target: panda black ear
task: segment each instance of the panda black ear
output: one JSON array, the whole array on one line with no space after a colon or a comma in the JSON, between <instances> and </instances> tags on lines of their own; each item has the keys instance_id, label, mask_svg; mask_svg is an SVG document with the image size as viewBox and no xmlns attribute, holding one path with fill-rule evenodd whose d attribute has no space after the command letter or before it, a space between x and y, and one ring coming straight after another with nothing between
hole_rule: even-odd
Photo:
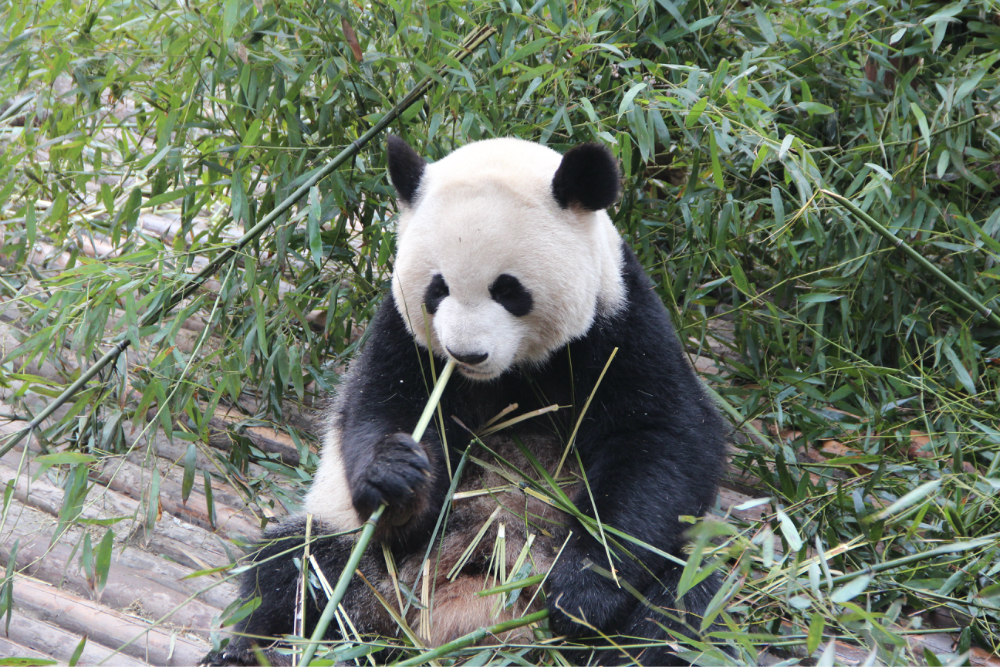
<instances>
[{"instance_id":1,"label":"panda black ear","mask_svg":"<svg viewBox=\"0 0 1000 667\"><path fill-rule=\"evenodd\" d=\"M592 211L602 210L616 202L620 193L620 176L617 164L609 150L605 146L595 143L586 143L573 148L565 154L552 182L552 193L562 209L575 204Z\"/></svg>"},{"instance_id":2,"label":"panda black ear","mask_svg":"<svg viewBox=\"0 0 1000 667\"><path fill-rule=\"evenodd\" d=\"M412 205L427 162L411 148L408 144L398 137L390 135L387 141L388 168L391 181L397 193L397 198L407 206Z\"/></svg>"}]
</instances>

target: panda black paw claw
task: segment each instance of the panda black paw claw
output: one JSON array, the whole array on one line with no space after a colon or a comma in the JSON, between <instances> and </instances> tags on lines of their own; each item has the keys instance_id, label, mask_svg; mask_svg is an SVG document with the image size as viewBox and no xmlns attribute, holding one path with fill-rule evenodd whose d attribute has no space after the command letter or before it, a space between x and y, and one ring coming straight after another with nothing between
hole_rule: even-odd
<instances>
[{"instance_id":1,"label":"panda black paw claw","mask_svg":"<svg viewBox=\"0 0 1000 667\"><path fill-rule=\"evenodd\" d=\"M382 504L388 504L388 518L395 525L400 525L408 520L424 502L431 475L431 464L423 447L408 434L397 433L390 435L374 461L365 472L365 476L354 497L356 509L363 515L369 515Z\"/></svg>"}]
</instances>

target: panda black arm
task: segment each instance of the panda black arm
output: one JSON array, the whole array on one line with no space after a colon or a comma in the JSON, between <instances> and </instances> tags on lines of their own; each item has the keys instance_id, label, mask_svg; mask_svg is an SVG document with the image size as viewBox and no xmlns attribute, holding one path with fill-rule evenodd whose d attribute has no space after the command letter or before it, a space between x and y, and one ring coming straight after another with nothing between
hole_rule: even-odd
<instances>
[{"instance_id":1,"label":"panda black arm","mask_svg":"<svg viewBox=\"0 0 1000 667\"><path fill-rule=\"evenodd\" d=\"M715 500L717 478L723 469L726 428L686 358L665 310L632 252L624 249L624 270L628 296L624 310L595 324L586 337L571 347L577 374L577 396L588 394L615 346L619 349L588 411L577 444L593 498L584 490L573 500L582 512L593 517L595 509L601 521L665 552L680 555L685 528L678 517L703 514ZM549 607L554 630L573 635L590 634L589 630L572 622L566 614L584 618L599 630L613 627L637 602L626 589L585 566L589 561L608 570L608 558L604 547L579 525L549 579ZM673 563L627 541L625 545L640 563L626 555L614 560L617 575L642 592Z\"/></svg>"},{"instance_id":2,"label":"panda black arm","mask_svg":"<svg viewBox=\"0 0 1000 667\"><path fill-rule=\"evenodd\" d=\"M710 506L715 493L714 481L720 467L694 460L691 455L698 456L696 435L678 438L672 442L691 447L688 455L664 452L667 435L657 431L635 431L605 436L600 452L584 458L586 473L594 500L584 491L574 501L583 513L593 517L595 507L601 522L668 553L681 556L685 526L677 518L686 515L700 515ZM637 603L633 595L604 576L586 567L589 562L609 570L608 558L604 546L578 525L549 579L549 604L552 625L557 632L571 635L590 634L589 630L572 622L566 614L585 618L589 624L602 630L614 627ZM659 555L619 539L634 558L620 554L613 557L617 576L639 591L647 590L653 579L674 565ZM624 456L623 451L637 456Z\"/></svg>"},{"instance_id":3,"label":"panda black arm","mask_svg":"<svg viewBox=\"0 0 1000 667\"><path fill-rule=\"evenodd\" d=\"M368 328L368 339L348 377L340 404L341 451L354 506L361 517L366 517L385 502L388 506L384 518L379 522L378 537L395 545L420 543L432 529L447 491L448 481L440 439L433 422L419 444L410 437L428 398L428 390L421 367L423 350L418 351L397 310L389 292Z\"/></svg>"}]
</instances>

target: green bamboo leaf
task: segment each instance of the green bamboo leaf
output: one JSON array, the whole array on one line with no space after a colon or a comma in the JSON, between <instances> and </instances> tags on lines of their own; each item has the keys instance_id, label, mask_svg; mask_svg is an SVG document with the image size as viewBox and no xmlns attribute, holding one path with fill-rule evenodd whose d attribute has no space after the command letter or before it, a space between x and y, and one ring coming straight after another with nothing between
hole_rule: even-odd
<instances>
[{"instance_id":1,"label":"green bamboo leaf","mask_svg":"<svg viewBox=\"0 0 1000 667\"><path fill-rule=\"evenodd\" d=\"M723 83L725 83L727 74L729 74L729 62L727 59L723 58L715 69L715 74L712 75L712 84L708 91L708 96L714 99L718 95Z\"/></svg>"},{"instance_id":2,"label":"green bamboo leaf","mask_svg":"<svg viewBox=\"0 0 1000 667\"><path fill-rule=\"evenodd\" d=\"M145 524L147 539L152 535L156 522L160 517L161 508L160 503L160 477L158 468L154 465L152 472L152 476L147 499L146 517Z\"/></svg>"},{"instance_id":3,"label":"green bamboo leaf","mask_svg":"<svg viewBox=\"0 0 1000 667\"><path fill-rule=\"evenodd\" d=\"M182 198L190 193L185 189L181 188L168 191L150 198L140 204L141 209L156 207Z\"/></svg>"},{"instance_id":4,"label":"green bamboo leaf","mask_svg":"<svg viewBox=\"0 0 1000 667\"><path fill-rule=\"evenodd\" d=\"M974 380L959 358L957 354L950 346L946 345L942 347L945 356L949 361L953 368L959 381L965 389L971 395L976 395L977 393Z\"/></svg>"},{"instance_id":5,"label":"green bamboo leaf","mask_svg":"<svg viewBox=\"0 0 1000 667\"><path fill-rule=\"evenodd\" d=\"M314 186L310 189L309 198L309 207L307 221L307 230L310 252L314 263L317 268L322 267L324 258L323 249L323 244L321 234L321 204L318 186Z\"/></svg>"},{"instance_id":6,"label":"green bamboo leaf","mask_svg":"<svg viewBox=\"0 0 1000 667\"><path fill-rule=\"evenodd\" d=\"M905 509L922 500L937 490L942 485L943 479L937 479L923 484L903 496L886 508L869 518L870 521L882 520Z\"/></svg>"},{"instance_id":7,"label":"green bamboo leaf","mask_svg":"<svg viewBox=\"0 0 1000 667\"><path fill-rule=\"evenodd\" d=\"M777 39L774 28L766 14L758 7L754 6L753 11L758 25L767 42L772 45L776 43Z\"/></svg>"},{"instance_id":8,"label":"green bamboo leaf","mask_svg":"<svg viewBox=\"0 0 1000 667\"><path fill-rule=\"evenodd\" d=\"M515 108L519 108L526 103L536 89L540 86L543 81L541 77L535 77L528 86L525 92L519 100Z\"/></svg>"},{"instance_id":9,"label":"green bamboo leaf","mask_svg":"<svg viewBox=\"0 0 1000 667\"><path fill-rule=\"evenodd\" d=\"M3 498L3 512L5 513L15 489L14 479L8 479L4 489Z\"/></svg>"},{"instance_id":10,"label":"green bamboo leaf","mask_svg":"<svg viewBox=\"0 0 1000 667\"><path fill-rule=\"evenodd\" d=\"M96 462L99 459L93 455L76 452L59 452L59 453L40 455L35 458L35 462L47 467L51 466L68 464L72 465L87 464Z\"/></svg>"},{"instance_id":11,"label":"green bamboo leaf","mask_svg":"<svg viewBox=\"0 0 1000 667\"><path fill-rule=\"evenodd\" d=\"M721 190L725 190L725 183L723 177L721 165L719 157L719 152L715 132L710 130L709 132L710 150L712 165L713 179L716 186Z\"/></svg>"},{"instance_id":12,"label":"green bamboo leaf","mask_svg":"<svg viewBox=\"0 0 1000 667\"><path fill-rule=\"evenodd\" d=\"M97 549L95 564L96 590L99 595L104 589L108 580L113 551L114 539L114 532L109 528L105 533Z\"/></svg>"},{"instance_id":13,"label":"green bamboo leaf","mask_svg":"<svg viewBox=\"0 0 1000 667\"><path fill-rule=\"evenodd\" d=\"M81 639L74 650L68 662L69 667L76 667L82 655L87 642L87 637L85 634Z\"/></svg>"},{"instance_id":14,"label":"green bamboo leaf","mask_svg":"<svg viewBox=\"0 0 1000 667\"><path fill-rule=\"evenodd\" d=\"M95 581L94 572L93 554L92 543L90 533L85 533L81 552L80 563L86 577L89 582Z\"/></svg>"},{"instance_id":15,"label":"green bamboo leaf","mask_svg":"<svg viewBox=\"0 0 1000 667\"><path fill-rule=\"evenodd\" d=\"M918 104L912 103L911 102L910 109L916 118L922 135L929 150L931 146L931 137L929 128L926 117Z\"/></svg>"},{"instance_id":16,"label":"green bamboo leaf","mask_svg":"<svg viewBox=\"0 0 1000 667\"><path fill-rule=\"evenodd\" d=\"M673 17L680 27L687 31L689 27L685 19L672 0L658 0L658 3Z\"/></svg>"},{"instance_id":17,"label":"green bamboo leaf","mask_svg":"<svg viewBox=\"0 0 1000 667\"><path fill-rule=\"evenodd\" d=\"M822 614L812 614L810 620L806 648L808 655L812 655L818 648L823 636L823 631L825 627L825 620Z\"/></svg>"},{"instance_id":18,"label":"green bamboo leaf","mask_svg":"<svg viewBox=\"0 0 1000 667\"><path fill-rule=\"evenodd\" d=\"M193 486L196 468L196 447L194 443L190 443L187 448L184 459L184 466L182 482L182 503L185 504L190 495Z\"/></svg>"},{"instance_id":19,"label":"green bamboo leaf","mask_svg":"<svg viewBox=\"0 0 1000 667\"><path fill-rule=\"evenodd\" d=\"M791 147L793 142L795 138L795 135L789 133L785 135L778 152L778 159L783 160L785 156Z\"/></svg>"},{"instance_id":20,"label":"green bamboo leaf","mask_svg":"<svg viewBox=\"0 0 1000 667\"><path fill-rule=\"evenodd\" d=\"M690 128L694 127L705 110L708 103L708 97L703 97L696 102L688 113L685 119L685 127Z\"/></svg>"},{"instance_id":21,"label":"green bamboo leaf","mask_svg":"<svg viewBox=\"0 0 1000 667\"><path fill-rule=\"evenodd\" d=\"M806 111L810 116L815 115L826 115L834 113L835 109L827 105L815 102L808 101L804 101L796 105Z\"/></svg>"},{"instance_id":22,"label":"green bamboo leaf","mask_svg":"<svg viewBox=\"0 0 1000 667\"><path fill-rule=\"evenodd\" d=\"M1000 583L996 583L987 586L979 590L978 597L989 600L1000 599Z\"/></svg>"},{"instance_id":23,"label":"green bamboo leaf","mask_svg":"<svg viewBox=\"0 0 1000 667\"><path fill-rule=\"evenodd\" d=\"M532 41L516 50L513 54L504 58L491 68L491 72L496 69L504 67L513 62L519 62L523 59L540 51L551 43L552 37L543 37Z\"/></svg>"},{"instance_id":24,"label":"green bamboo leaf","mask_svg":"<svg viewBox=\"0 0 1000 667\"><path fill-rule=\"evenodd\" d=\"M798 552L802 547L803 543L797 529L791 519L779 508L776 512L779 522L779 527L792 552Z\"/></svg>"},{"instance_id":25,"label":"green bamboo leaf","mask_svg":"<svg viewBox=\"0 0 1000 667\"><path fill-rule=\"evenodd\" d=\"M862 574L836 590L830 596L830 600L835 603L842 604L851 600L864 592L867 588L871 579L868 575Z\"/></svg>"},{"instance_id":26,"label":"green bamboo leaf","mask_svg":"<svg viewBox=\"0 0 1000 667\"><path fill-rule=\"evenodd\" d=\"M223 14L222 31L224 40L228 40L232 37L233 31L237 22L240 4L240 0L225 0L223 7Z\"/></svg>"},{"instance_id":27,"label":"green bamboo leaf","mask_svg":"<svg viewBox=\"0 0 1000 667\"><path fill-rule=\"evenodd\" d=\"M721 16L717 15L711 15L691 23L687 28L688 32L696 32L704 28L711 26L720 20Z\"/></svg>"},{"instance_id":28,"label":"green bamboo leaf","mask_svg":"<svg viewBox=\"0 0 1000 667\"><path fill-rule=\"evenodd\" d=\"M935 23L933 32L931 49L935 54L943 41L947 31L948 25L948 21L942 20Z\"/></svg>"},{"instance_id":29,"label":"green bamboo leaf","mask_svg":"<svg viewBox=\"0 0 1000 667\"><path fill-rule=\"evenodd\" d=\"M647 87L648 83L642 82L633 85L623 98L618 109L618 117L620 118L627 111L633 107L635 98L637 94Z\"/></svg>"},{"instance_id":30,"label":"green bamboo leaf","mask_svg":"<svg viewBox=\"0 0 1000 667\"><path fill-rule=\"evenodd\" d=\"M770 150L768 144L762 142L759 147L755 158L751 168L751 176L755 174L766 158Z\"/></svg>"},{"instance_id":31,"label":"green bamboo leaf","mask_svg":"<svg viewBox=\"0 0 1000 667\"><path fill-rule=\"evenodd\" d=\"M806 304L811 303L825 303L842 299L844 295L831 294L827 293L811 293L802 295L797 298L797 302Z\"/></svg>"},{"instance_id":32,"label":"green bamboo leaf","mask_svg":"<svg viewBox=\"0 0 1000 667\"><path fill-rule=\"evenodd\" d=\"M207 511L211 528L214 530L216 527L216 515L210 477L207 471L203 470L204 492L205 491Z\"/></svg>"},{"instance_id":33,"label":"green bamboo leaf","mask_svg":"<svg viewBox=\"0 0 1000 667\"><path fill-rule=\"evenodd\" d=\"M939 179L944 177L948 169L950 162L950 150L942 150L938 158L936 166L936 174Z\"/></svg>"},{"instance_id":34,"label":"green bamboo leaf","mask_svg":"<svg viewBox=\"0 0 1000 667\"><path fill-rule=\"evenodd\" d=\"M783 202L780 189L776 186L771 187L771 199L774 216L774 220L775 228L782 228L785 223L785 214Z\"/></svg>"}]
</instances>

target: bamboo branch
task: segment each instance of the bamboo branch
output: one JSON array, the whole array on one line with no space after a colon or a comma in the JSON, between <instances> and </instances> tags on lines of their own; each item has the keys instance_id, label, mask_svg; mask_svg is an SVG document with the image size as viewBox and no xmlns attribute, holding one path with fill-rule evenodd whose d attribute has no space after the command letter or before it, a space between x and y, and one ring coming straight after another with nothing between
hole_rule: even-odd
<instances>
[{"instance_id":1,"label":"bamboo branch","mask_svg":"<svg viewBox=\"0 0 1000 667\"><path fill-rule=\"evenodd\" d=\"M830 197L846 208L870 229L875 231L943 282L983 316L1000 327L1000 316L984 304L976 297L942 271L926 258L847 198L828 190L822 189L819 191Z\"/></svg>"}]
</instances>

